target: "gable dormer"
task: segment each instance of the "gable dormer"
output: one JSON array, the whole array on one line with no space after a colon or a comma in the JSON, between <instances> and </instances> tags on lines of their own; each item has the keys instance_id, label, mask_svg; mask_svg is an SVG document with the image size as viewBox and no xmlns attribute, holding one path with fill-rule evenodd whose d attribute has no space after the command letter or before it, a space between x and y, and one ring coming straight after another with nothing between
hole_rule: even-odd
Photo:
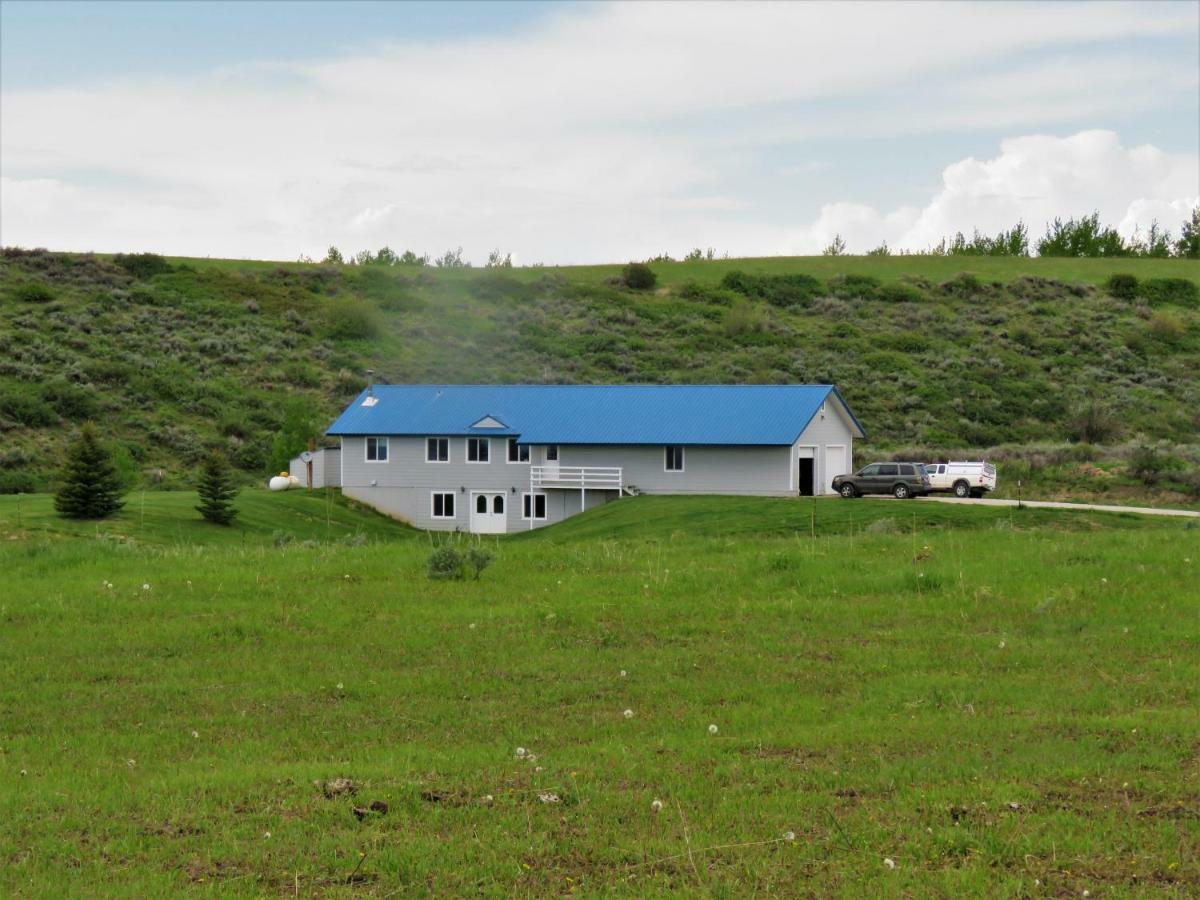
<instances>
[{"instance_id":1,"label":"gable dormer","mask_svg":"<svg viewBox=\"0 0 1200 900\"><path fill-rule=\"evenodd\" d=\"M469 426L474 429L506 429L509 427L504 423L492 416L488 415Z\"/></svg>"}]
</instances>

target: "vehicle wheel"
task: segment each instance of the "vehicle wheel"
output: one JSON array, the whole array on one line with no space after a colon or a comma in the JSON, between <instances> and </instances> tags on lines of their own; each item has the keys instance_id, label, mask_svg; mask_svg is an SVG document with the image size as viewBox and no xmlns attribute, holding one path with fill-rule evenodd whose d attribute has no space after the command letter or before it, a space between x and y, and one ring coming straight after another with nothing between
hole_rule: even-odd
<instances>
[{"instance_id":1,"label":"vehicle wheel","mask_svg":"<svg viewBox=\"0 0 1200 900\"><path fill-rule=\"evenodd\" d=\"M858 494L852 484L847 483L841 486L839 492L842 497L846 499L853 499Z\"/></svg>"},{"instance_id":2,"label":"vehicle wheel","mask_svg":"<svg viewBox=\"0 0 1200 900\"><path fill-rule=\"evenodd\" d=\"M972 495L972 493L967 482L965 481L957 481L953 487L953 491L956 497L961 498L965 498Z\"/></svg>"},{"instance_id":3,"label":"vehicle wheel","mask_svg":"<svg viewBox=\"0 0 1200 900\"><path fill-rule=\"evenodd\" d=\"M893 492L894 496L898 499L906 499L910 497L910 492L908 486L902 483L894 485Z\"/></svg>"}]
</instances>

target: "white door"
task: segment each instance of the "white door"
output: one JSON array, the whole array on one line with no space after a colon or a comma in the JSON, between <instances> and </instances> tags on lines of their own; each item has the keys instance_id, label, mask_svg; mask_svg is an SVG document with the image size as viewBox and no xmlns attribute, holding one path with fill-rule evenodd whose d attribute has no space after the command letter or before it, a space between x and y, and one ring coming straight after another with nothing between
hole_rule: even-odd
<instances>
[{"instance_id":1,"label":"white door","mask_svg":"<svg viewBox=\"0 0 1200 900\"><path fill-rule=\"evenodd\" d=\"M556 445L548 445L544 450L544 460L543 477L547 480L557 480L559 471L559 447Z\"/></svg>"},{"instance_id":2,"label":"white door","mask_svg":"<svg viewBox=\"0 0 1200 900\"><path fill-rule=\"evenodd\" d=\"M506 532L508 496L503 493L473 492L471 498L470 531L474 533L490 534Z\"/></svg>"},{"instance_id":3,"label":"white door","mask_svg":"<svg viewBox=\"0 0 1200 900\"><path fill-rule=\"evenodd\" d=\"M832 484L833 478L841 474L849 474L846 458L846 445L825 445L825 464L824 471L821 475L822 481L819 492L825 494L833 493Z\"/></svg>"}]
</instances>

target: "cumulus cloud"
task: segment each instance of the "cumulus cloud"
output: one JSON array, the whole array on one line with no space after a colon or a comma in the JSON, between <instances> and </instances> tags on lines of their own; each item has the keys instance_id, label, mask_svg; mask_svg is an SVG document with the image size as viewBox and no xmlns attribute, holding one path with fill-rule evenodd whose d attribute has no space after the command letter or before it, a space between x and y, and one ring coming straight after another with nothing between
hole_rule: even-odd
<instances>
[{"instance_id":1,"label":"cumulus cloud","mask_svg":"<svg viewBox=\"0 0 1200 900\"><path fill-rule=\"evenodd\" d=\"M1174 230L1200 200L1200 158L1195 154L1168 154L1150 145L1125 148L1115 132L1091 129L1063 138L1039 134L1002 140L998 155L989 159L966 158L945 168L940 189L923 208L903 207L886 212L868 206L839 203L824 206L817 220L796 239L797 252L816 252L838 233L846 239L852 252L860 252L885 241L894 249L921 250L960 230L969 234L974 227L989 235L1023 221L1036 236L1053 218L1100 213L1101 220L1128 236L1138 229L1145 231L1153 221Z\"/></svg>"},{"instance_id":2,"label":"cumulus cloud","mask_svg":"<svg viewBox=\"0 0 1200 900\"><path fill-rule=\"evenodd\" d=\"M1136 110L1195 110L1197 74L1153 50L1152 42L1195 32L1200 16L1194 4L1119 3L1090 6L1084 17L1074 3L822 4L620 4L563 8L540 26L518 34L390 45L319 61L249 63L197 77L112 82L53 89L0 90L0 242L79 249L154 249L168 253L279 258L321 254L331 242L347 250L384 245L435 253L461 244L475 260L497 245L525 259L567 262L613 260L699 245L745 254L816 250L837 230L857 245L932 241L936 232L1025 218L1094 208L1136 221L1196 193L1166 155L1150 149L1122 150L1115 137L1014 138L993 161L965 160L946 169L943 188L926 208L877 208L817 194L836 161L811 159L802 144L814 139L842 141L983 129L1025 134L1086 115L1098 120ZM1108 55L1103 67L1084 65L1090 48L1138 40L1152 43ZM759 161L772 147L798 145L789 163ZM784 195L792 183L813 186L796 207ZM928 171L955 158L929 154ZM796 231L826 201L815 223ZM1054 194L1041 206L1026 196Z\"/></svg>"}]
</instances>

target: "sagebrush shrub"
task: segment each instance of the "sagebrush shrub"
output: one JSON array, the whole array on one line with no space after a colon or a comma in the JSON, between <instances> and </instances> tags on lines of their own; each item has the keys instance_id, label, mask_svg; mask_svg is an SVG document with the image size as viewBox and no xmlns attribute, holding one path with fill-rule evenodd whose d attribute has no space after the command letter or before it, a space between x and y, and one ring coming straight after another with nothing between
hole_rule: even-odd
<instances>
[{"instance_id":1,"label":"sagebrush shrub","mask_svg":"<svg viewBox=\"0 0 1200 900\"><path fill-rule=\"evenodd\" d=\"M461 580L464 576L464 561L463 554L452 544L446 543L436 547L431 553L427 560L427 569L428 577L432 579Z\"/></svg>"},{"instance_id":2,"label":"sagebrush shrub","mask_svg":"<svg viewBox=\"0 0 1200 900\"><path fill-rule=\"evenodd\" d=\"M1153 305L1168 303L1189 306L1194 306L1200 303L1200 290L1194 282L1185 278L1151 278L1142 282L1138 293Z\"/></svg>"},{"instance_id":3,"label":"sagebrush shrub","mask_svg":"<svg viewBox=\"0 0 1200 900\"><path fill-rule=\"evenodd\" d=\"M1111 296L1125 300L1135 300L1139 293L1139 281L1134 275L1117 273L1110 276L1105 283L1105 288Z\"/></svg>"}]
</instances>

